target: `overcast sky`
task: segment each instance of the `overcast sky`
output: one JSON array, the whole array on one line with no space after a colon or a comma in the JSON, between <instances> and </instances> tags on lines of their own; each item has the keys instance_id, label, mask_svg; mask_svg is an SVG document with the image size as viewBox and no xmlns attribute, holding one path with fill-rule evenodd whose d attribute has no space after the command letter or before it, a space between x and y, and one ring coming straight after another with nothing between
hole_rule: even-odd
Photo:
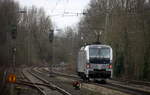
<instances>
[{"instance_id":1,"label":"overcast sky","mask_svg":"<svg viewBox=\"0 0 150 95\"><path fill-rule=\"evenodd\" d=\"M20 1L18 2L22 5L20 6L26 6L28 7L35 6L39 8L43 7L46 13L46 14L51 16L53 22L57 27L58 28L65 28L63 27L74 25L78 23L81 16L81 14L79 14L77 17L77 14L68 14L73 16L68 16L67 14L63 15L65 13L69 12L74 13L82 13L85 8L86 10L86 6L87 7L89 2L91 1L89 0L14 0L16 1Z\"/></svg>"}]
</instances>

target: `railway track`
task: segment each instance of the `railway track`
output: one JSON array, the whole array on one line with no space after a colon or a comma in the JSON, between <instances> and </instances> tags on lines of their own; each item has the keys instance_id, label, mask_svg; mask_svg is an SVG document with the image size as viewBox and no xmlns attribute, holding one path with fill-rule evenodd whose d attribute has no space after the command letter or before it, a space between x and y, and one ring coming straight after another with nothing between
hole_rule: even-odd
<instances>
[{"instance_id":1,"label":"railway track","mask_svg":"<svg viewBox=\"0 0 150 95\"><path fill-rule=\"evenodd\" d=\"M32 72L34 72L39 75L40 75L45 79L51 82L53 82L53 84L55 84L69 92L73 95L103 95L99 93L101 92L90 91L92 90L84 88L83 88L79 90L75 89L72 84L74 80L70 79L68 81L68 77L67 79L65 78L64 78L57 76L54 75L53 77L48 75L50 74L47 72L48 73L44 72L44 73L40 71L40 70L35 68L35 70L33 67Z\"/></svg>"},{"instance_id":2,"label":"railway track","mask_svg":"<svg viewBox=\"0 0 150 95\"><path fill-rule=\"evenodd\" d=\"M146 90L141 88L141 86L139 86L140 88L135 87L124 83L125 82L121 82L115 81L116 82L108 81L107 84L103 84L97 83L89 82L89 84L99 85L99 86L111 89L120 91L126 93L134 95L150 95L150 91ZM73 76L72 75L70 76L66 74L60 74L62 73L53 72L56 74L60 76L61 76L74 79L79 79L79 77ZM50 72L44 69L38 69L41 73L44 72L44 73L47 72L47 73Z\"/></svg>"},{"instance_id":3,"label":"railway track","mask_svg":"<svg viewBox=\"0 0 150 95\"><path fill-rule=\"evenodd\" d=\"M141 85L150 87L150 82L141 81L133 80L122 80L122 81L115 79L113 79L113 80L122 82L130 84L130 83L133 84Z\"/></svg>"},{"instance_id":4,"label":"railway track","mask_svg":"<svg viewBox=\"0 0 150 95\"><path fill-rule=\"evenodd\" d=\"M119 84L111 83L103 84L95 83L91 83L97 85L108 88L115 90L116 90L126 93L134 95L150 95L150 92L146 91L144 91L137 89L129 87L123 86Z\"/></svg>"},{"instance_id":5,"label":"railway track","mask_svg":"<svg viewBox=\"0 0 150 95\"><path fill-rule=\"evenodd\" d=\"M31 74L36 77L36 78L40 80L44 83L45 83L45 85L49 84L49 87L58 91L64 95L72 95L70 93L59 87L51 83L48 82L50 81L48 81L43 78L42 78L36 74L32 72L29 73Z\"/></svg>"},{"instance_id":6,"label":"railway track","mask_svg":"<svg viewBox=\"0 0 150 95\"><path fill-rule=\"evenodd\" d=\"M66 91L63 89L62 89L55 85L51 83L50 83L34 73L26 69L26 70L23 71L21 75L23 78L19 80L18 80L17 84L19 84L29 86L33 88L38 90L42 95L72 95ZM27 80L22 80L22 79L26 79Z\"/></svg>"},{"instance_id":7,"label":"railway track","mask_svg":"<svg viewBox=\"0 0 150 95\"><path fill-rule=\"evenodd\" d=\"M141 86L146 86L150 87L150 82L141 81L133 80L120 80L114 79L110 79L111 83L112 81L115 82L119 82L123 84L135 84ZM57 74L57 75L69 77L76 78L80 78L76 75L70 75L58 72L53 71L53 73ZM45 71L46 72L50 72L47 70L42 68L41 70Z\"/></svg>"}]
</instances>

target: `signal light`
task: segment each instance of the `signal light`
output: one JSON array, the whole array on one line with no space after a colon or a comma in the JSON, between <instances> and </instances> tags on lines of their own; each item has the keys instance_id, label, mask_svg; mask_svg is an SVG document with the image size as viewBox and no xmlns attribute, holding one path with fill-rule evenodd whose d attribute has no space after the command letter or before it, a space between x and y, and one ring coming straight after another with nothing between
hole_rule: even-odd
<instances>
[{"instance_id":1,"label":"signal light","mask_svg":"<svg viewBox=\"0 0 150 95\"><path fill-rule=\"evenodd\" d=\"M54 30L50 30L49 35L49 41L52 42L54 37L53 38L54 34Z\"/></svg>"},{"instance_id":2,"label":"signal light","mask_svg":"<svg viewBox=\"0 0 150 95\"><path fill-rule=\"evenodd\" d=\"M12 50L13 53L17 52L16 51L16 47L13 47Z\"/></svg>"},{"instance_id":3,"label":"signal light","mask_svg":"<svg viewBox=\"0 0 150 95\"><path fill-rule=\"evenodd\" d=\"M86 68L90 68L90 64L86 64Z\"/></svg>"},{"instance_id":4,"label":"signal light","mask_svg":"<svg viewBox=\"0 0 150 95\"><path fill-rule=\"evenodd\" d=\"M8 77L7 81L10 83L16 83L16 75L14 74L9 74Z\"/></svg>"},{"instance_id":5,"label":"signal light","mask_svg":"<svg viewBox=\"0 0 150 95\"><path fill-rule=\"evenodd\" d=\"M108 68L111 69L112 69L112 65L108 65Z\"/></svg>"}]
</instances>

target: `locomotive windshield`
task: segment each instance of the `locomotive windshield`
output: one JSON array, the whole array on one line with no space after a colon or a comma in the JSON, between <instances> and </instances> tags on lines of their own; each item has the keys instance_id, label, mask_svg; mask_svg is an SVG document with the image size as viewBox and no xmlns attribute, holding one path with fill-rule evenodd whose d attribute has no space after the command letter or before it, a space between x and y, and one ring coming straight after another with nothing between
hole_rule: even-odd
<instances>
[{"instance_id":1,"label":"locomotive windshield","mask_svg":"<svg viewBox=\"0 0 150 95\"><path fill-rule=\"evenodd\" d=\"M90 56L89 61L90 63L99 64L109 64L110 62L110 49L108 48L89 48L89 58Z\"/></svg>"},{"instance_id":2,"label":"locomotive windshield","mask_svg":"<svg viewBox=\"0 0 150 95\"><path fill-rule=\"evenodd\" d=\"M90 57L103 58L110 58L110 49L108 48L89 48L89 55Z\"/></svg>"}]
</instances>

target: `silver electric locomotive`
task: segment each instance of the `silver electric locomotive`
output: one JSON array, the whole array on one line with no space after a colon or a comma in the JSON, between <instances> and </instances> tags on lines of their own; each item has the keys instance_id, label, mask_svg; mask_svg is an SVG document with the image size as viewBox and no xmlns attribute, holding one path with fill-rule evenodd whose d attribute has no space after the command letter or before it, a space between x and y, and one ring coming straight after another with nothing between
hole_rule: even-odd
<instances>
[{"instance_id":1,"label":"silver electric locomotive","mask_svg":"<svg viewBox=\"0 0 150 95\"><path fill-rule=\"evenodd\" d=\"M96 44L92 45L88 45L81 47L81 48L78 54L77 71L78 75L83 79L104 79L102 80L109 78L113 77L112 76L112 58L113 60L112 48L109 46L107 45Z\"/></svg>"}]
</instances>

